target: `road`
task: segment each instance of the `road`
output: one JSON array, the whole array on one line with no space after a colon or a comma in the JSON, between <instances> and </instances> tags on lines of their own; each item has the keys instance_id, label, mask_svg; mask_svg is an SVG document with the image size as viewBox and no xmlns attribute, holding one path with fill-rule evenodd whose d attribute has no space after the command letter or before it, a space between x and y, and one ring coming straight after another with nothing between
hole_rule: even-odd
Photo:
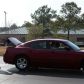
<instances>
[{"instance_id":1,"label":"road","mask_svg":"<svg viewBox=\"0 0 84 84\"><path fill-rule=\"evenodd\" d=\"M3 59L4 58L0 57L0 68L1 66L0 73L0 84L84 84L84 73L77 71L63 70L48 69L40 69L36 71L35 70L22 72L16 69L14 65L5 64L3 61Z\"/></svg>"}]
</instances>

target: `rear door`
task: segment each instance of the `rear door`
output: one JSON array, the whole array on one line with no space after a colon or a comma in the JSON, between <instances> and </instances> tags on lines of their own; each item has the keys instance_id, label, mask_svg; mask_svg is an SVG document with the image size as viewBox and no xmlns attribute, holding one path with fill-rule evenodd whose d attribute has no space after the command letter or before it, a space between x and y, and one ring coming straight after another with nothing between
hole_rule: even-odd
<instances>
[{"instance_id":1,"label":"rear door","mask_svg":"<svg viewBox=\"0 0 84 84\"><path fill-rule=\"evenodd\" d=\"M46 41L42 40L43 41L38 41L32 42L31 47L31 51L32 49L31 54L31 58L32 62L31 62L33 66L39 66L44 67L48 66L49 63L48 59L49 55L49 50L48 50L46 45Z\"/></svg>"}]
</instances>

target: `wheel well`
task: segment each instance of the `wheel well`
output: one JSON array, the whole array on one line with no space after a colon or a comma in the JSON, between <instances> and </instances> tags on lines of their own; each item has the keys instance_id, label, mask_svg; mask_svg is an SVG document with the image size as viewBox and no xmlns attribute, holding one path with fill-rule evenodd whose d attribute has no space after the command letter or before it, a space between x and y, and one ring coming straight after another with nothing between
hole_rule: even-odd
<instances>
[{"instance_id":1,"label":"wheel well","mask_svg":"<svg viewBox=\"0 0 84 84\"><path fill-rule=\"evenodd\" d=\"M14 59L14 62L12 63L16 63L15 62L18 57L26 57L24 58L28 59L29 63L32 63L30 61L30 57L24 54L17 54Z\"/></svg>"}]
</instances>

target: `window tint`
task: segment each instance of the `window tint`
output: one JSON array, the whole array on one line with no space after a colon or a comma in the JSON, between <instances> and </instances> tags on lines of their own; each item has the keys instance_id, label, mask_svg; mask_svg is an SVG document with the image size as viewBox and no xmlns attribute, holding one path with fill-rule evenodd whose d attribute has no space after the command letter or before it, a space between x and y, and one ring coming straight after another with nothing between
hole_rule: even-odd
<instances>
[{"instance_id":1,"label":"window tint","mask_svg":"<svg viewBox=\"0 0 84 84\"><path fill-rule=\"evenodd\" d=\"M60 43L60 47L58 47L62 50L71 50L71 48L67 45L63 43Z\"/></svg>"},{"instance_id":2,"label":"window tint","mask_svg":"<svg viewBox=\"0 0 84 84\"><path fill-rule=\"evenodd\" d=\"M36 41L38 42L33 42L31 46L32 48L37 49L46 49L46 41Z\"/></svg>"},{"instance_id":3,"label":"window tint","mask_svg":"<svg viewBox=\"0 0 84 84\"><path fill-rule=\"evenodd\" d=\"M68 46L61 42L51 41L50 40L47 44L49 49L60 50L70 50L69 46Z\"/></svg>"},{"instance_id":4,"label":"window tint","mask_svg":"<svg viewBox=\"0 0 84 84\"><path fill-rule=\"evenodd\" d=\"M59 48L60 44L59 42L51 41L50 40L47 44L47 45L50 49L54 49Z\"/></svg>"}]
</instances>

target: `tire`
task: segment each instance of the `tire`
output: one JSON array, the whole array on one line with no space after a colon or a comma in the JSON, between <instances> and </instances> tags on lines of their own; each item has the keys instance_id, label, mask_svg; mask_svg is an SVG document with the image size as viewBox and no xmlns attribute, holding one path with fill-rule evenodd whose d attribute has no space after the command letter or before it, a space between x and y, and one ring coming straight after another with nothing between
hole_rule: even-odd
<instances>
[{"instance_id":1,"label":"tire","mask_svg":"<svg viewBox=\"0 0 84 84\"><path fill-rule=\"evenodd\" d=\"M28 59L22 56L18 57L17 57L15 61L15 64L16 68L22 71L28 70L29 68L29 63Z\"/></svg>"}]
</instances>

